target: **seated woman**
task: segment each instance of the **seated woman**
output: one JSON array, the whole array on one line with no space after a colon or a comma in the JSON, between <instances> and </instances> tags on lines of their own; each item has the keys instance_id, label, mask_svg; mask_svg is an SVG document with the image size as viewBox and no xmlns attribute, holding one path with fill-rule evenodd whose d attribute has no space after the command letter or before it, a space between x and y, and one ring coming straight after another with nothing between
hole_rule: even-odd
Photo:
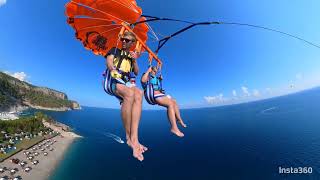
<instances>
[{"instance_id":1,"label":"seated woman","mask_svg":"<svg viewBox=\"0 0 320 180\"><path fill-rule=\"evenodd\" d=\"M186 125L181 118L179 108L175 99L171 98L171 96L164 94L163 90L161 86L162 77L156 77L157 69L158 71L157 67L153 66L148 69L143 75L141 81L143 87L145 91L145 97L150 104L157 104L159 105L167 108L167 113L171 126L171 132L180 137L183 137L184 135L179 129L176 122L178 121L183 127L186 127ZM147 98L147 92L148 85L152 85L152 98L154 101L154 103L150 102Z\"/></svg>"}]
</instances>

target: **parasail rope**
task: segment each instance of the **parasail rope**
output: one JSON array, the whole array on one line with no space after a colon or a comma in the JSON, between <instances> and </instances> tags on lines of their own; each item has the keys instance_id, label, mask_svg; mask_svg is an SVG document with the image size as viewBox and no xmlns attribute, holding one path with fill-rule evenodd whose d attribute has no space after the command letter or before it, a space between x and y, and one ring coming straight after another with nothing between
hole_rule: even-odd
<instances>
[{"instance_id":1,"label":"parasail rope","mask_svg":"<svg viewBox=\"0 0 320 180\"><path fill-rule=\"evenodd\" d=\"M306 43L312 46L320 49L320 45L316 44L312 42L302 38L295 35L290 34L283 31L262 26L250 24L233 22L220 22L216 21L210 22L199 22L195 23L187 21L174 19L166 18L162 18L151 16L145 15L141 15L148 18L151 18L143 21L137 22L135 24L143 23L153 21L161 21L159 20L171 21L182 22L190 24L190 25L187 26L174 33L159 40L157 49L155 52L157 53L163 46L168 40L177 35L189 29L199 25L231 25L246 26L250 27L263 29L269 31L275 32L278 33L297 39Z\"/></svg>"}]
</instances>

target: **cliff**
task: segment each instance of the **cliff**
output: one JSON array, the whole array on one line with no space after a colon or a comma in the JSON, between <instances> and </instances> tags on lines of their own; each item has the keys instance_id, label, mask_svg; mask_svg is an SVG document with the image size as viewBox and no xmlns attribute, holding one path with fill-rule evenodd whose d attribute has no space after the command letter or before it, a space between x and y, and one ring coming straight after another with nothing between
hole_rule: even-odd
<instances>
[{"instance_id":1,"label":"cliff","mask_svg":"<svg viewBox=\"0 0 320 180\"><path fill-rule=\"evenodd\" d=\"M30 107L38 109L52 110L57 111L65 111L71 109L80 109L80 105L77 102L69 100L66 94L49 88L43 87L38 87L23 81L21 81L11 76L4 73L0 72L0 111L13 111L26 108L26 107Z\"/></svg>"}]
</instances>

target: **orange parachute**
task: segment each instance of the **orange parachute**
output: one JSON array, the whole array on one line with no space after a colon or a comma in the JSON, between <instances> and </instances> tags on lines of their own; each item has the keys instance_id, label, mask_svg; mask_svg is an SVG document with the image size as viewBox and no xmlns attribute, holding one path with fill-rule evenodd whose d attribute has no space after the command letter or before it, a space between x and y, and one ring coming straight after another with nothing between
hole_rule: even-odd
<instances>
[{"instance_id":1,"label":"orange parachute","mask_svg":"<svg viewBox=\"0 0 320 180\"><path fill-rule=\"evenodd\" d=\"M125 31L133 32L137 38L137 42L134 50L139 52L146 51L149 53L149 59L150 63L154 58L161 66L161 60L150 49L146 44L148 37L147 33L149 29L147 23L141 23L134 25L133 24L139 21L145 21L146 17L141 17L142 13L141 8L137 4L135 0L72 0L66 4L66 15L68 24L72 26L76 32L75 35L77 39L81 41L86 49L91 50L97 55L104 55L113 47L120 47L119 39Z\"/></svg>"},{"instance_id":2,"label":"orange parachute","mask_svg":"<svg viewBox=\"0 0 320 180\"><path fill-rule=\"evenodd\" d=\"M71 0L66 5L66 15L68 18L67 22L73 27L76 32L75 35L83 44L86 49L91 50L97 55L104 55L113 47L120 47L119 39L125 31L129 31L135 34L137 38L136 48L130 49L138 52L147 51L149 54L149 58L150 64L154 58L158 62L158 66L161 68L162 63L156 54L168 40L196 26L209 25L230 25L245 26L253 28L257 28L278 33L304 42L320 49L320 46L312 42L299 37L279 30L257 25L244 23L212 21L206 22L192 22L181 20L166 18L161 18L152 16L142 15L142 10L137 4L135 0ZM156 38L158 42L158 46L154 53L146 44L148 37L148 31L151 30L153 34L155 34L147 23L152 21L172 21L186 23L187 26L161 39Z\"/></svg>"}]
</instances>

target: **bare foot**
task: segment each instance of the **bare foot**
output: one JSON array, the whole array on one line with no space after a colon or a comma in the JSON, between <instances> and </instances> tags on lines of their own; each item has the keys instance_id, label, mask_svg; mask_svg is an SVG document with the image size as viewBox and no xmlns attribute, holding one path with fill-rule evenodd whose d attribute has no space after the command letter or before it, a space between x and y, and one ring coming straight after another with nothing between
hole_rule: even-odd
<instances>
[{"instance_id":1,"label":"bare foot","mask_svg":"<svg viewBox=\"0 0 320 180\"><path fill-rule=\"evenodd\" d=\"M143 152L147 151L149 149L147 147L139 143L139 145Z\"/></svg>"},{"instance_id":2,"label":"bare foot","mask_svg":"<svg viewBox=\"0 0 320 180\"><path fill-rule=\"evenodd\" d=\"M147 147L143 145L138 142L139 147L142 152L143 153L149 149ZM130 140L128 139L127 141L127 145L130 147L132 147L132 144Z\"/></svg>"},{"instance_id":3,"label":"bare foot","mask_svg":"<svg viewBox=\"0 0 320 180\"><path fill-rule=\"evenodd\" d=\"M133 156L140 161L143 161L144 159L143 155L142 154L142 150L141 152L140 148L138 144L134 146L134 145L131 146L133 150Z\"/></svg>"},{"instance_id":4,"label":"bare foot","mask_svg":"<svg viewBox=\"0 0 320 180\"><path fill-rule=\"evenodd\" d=\"M183 126L185 129L187 126L182 120L178 120L178 123L182 124L180 125Z\"/></svg>"},{"instance_id":5,"label":"bare foot","mask_svg":"<svg viewBox=\"0 0 320 180\"><path fill-rule=\"evenodd\" d=\"M183 137L185 135L178 129L171 129L172 134L173 133L179 137Z\"/></svg>"}]
</instances>

